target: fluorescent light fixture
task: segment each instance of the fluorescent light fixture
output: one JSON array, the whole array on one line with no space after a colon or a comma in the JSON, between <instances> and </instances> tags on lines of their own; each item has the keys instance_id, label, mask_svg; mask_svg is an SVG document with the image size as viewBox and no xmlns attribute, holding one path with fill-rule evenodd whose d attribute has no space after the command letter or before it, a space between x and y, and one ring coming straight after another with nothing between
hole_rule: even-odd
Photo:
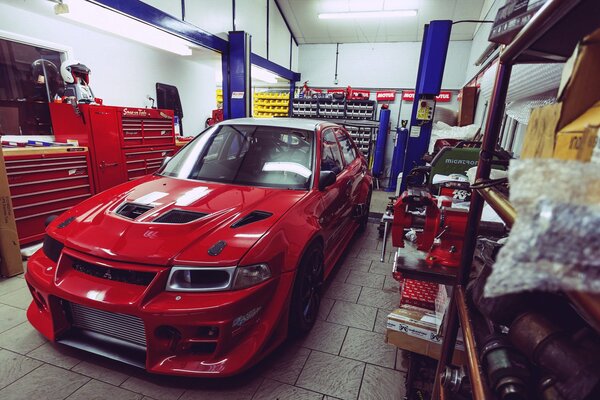
<instances>
[{"instance_id":1,"label":"fluorescent light fixture","mask_svg":"<svg viewBox=\"0 0 600 400\"><path fill-rule=\"evenodd\" d=\"M257 79L268 83L276 83L278 82L277 77L279 76L269 71L259 67L252 65L251 68L251 76L253 79Z\"/></svg>"},{"instance_id":2,"label":"fluorescent light fixture","mask_svg":"<svg viewBox=\"0 0 600 400\"><path fill-rule=\"evenodd\" d=\"M319 19L356 19L379 18L413 17L417 15L417 10L386 10L382 11L372 11L350 12L328 13L322 13L318 15Z\"/></svg>"},{"instance_id":3,"label":"fluorescent light fixture","mask_svg":"<svg viewBox=\"0 0 600 400\"><path fill-rule=\"evenodd\" d=\"M88 25L95 28L163 50L184 56L188 56L192 55L192 50L189 46L188 42L176 36L124 15L118 12L96 5L84 0L69 0L66 14L64 8L61 9L62 13L57 14L76 22Z\"/></svg>"}]
</instances>

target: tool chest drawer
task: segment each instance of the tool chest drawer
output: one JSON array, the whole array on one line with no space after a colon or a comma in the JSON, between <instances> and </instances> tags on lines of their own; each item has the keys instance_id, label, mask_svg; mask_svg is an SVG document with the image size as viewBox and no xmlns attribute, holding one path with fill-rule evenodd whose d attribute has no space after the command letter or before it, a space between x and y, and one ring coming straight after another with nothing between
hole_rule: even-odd
<instances>
[{"instance_id":1,"label":"tool chest drawer","mask_svg":"<svg viewBox=\"0 0 600 400\"><path fill-rule=\"evenodd\" d=\"M146 175L151 174L158 170L161 166L165 158L171 156L175 153L176 148L172 146L165 146L163 147L144 147L124 150L128 177L129 180L136 179Z\"/></svg>"},{"instance_id":2,"label":"tool chest drawer","mask_svg":"<svg viewBox=\"0 0 600 400\"><path fill-rule=\"evenodd\" d=\"M174 124L172 116L162 111L152 110L143 110L141 117L132 118L123 114L121 117L122 147L127 148L142 146L175 145L175 135Z\"/></svg>"},{"instance_id":3,"label":"tool chest drawer","mask_svg":"<svg viewBox=\"0 0 600 400\"><path fill-rule=\"evenodd\" d=\"M17 152L9 152L5 157L7 175L20 243L25 244L41 239L44 235L46 218L51 215L58 215L87 198L93 194L93 186L89 166L88 151L66 152L57 153L42 153L21 155Z\"/></svg>"}]
</instances>

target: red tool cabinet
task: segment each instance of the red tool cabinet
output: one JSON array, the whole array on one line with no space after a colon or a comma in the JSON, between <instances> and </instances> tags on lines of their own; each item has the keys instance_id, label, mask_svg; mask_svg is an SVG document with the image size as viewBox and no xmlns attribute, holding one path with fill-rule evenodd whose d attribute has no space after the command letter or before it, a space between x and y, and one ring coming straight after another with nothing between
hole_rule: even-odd
<instances>
[{"instance_id":1,"label":"red tool cabinet","mask_svg":"<svg viewBox=\"0 0 600 400\"><path fill-rule=\"evenodd\" d=\"M5 149L4 153L8 180L20 244L26 244L43 239L46 218L51 215L58 215L87 198L93 194L93 179L90 172L89 154L86 148L78 147L76 148L54 148L50 150L42 148L26 149Z\"/></svg>"},{"instance_id":2,"label":"red tool cabinet","mask_svg":"<svg viewBox=\"0 0 600 400\"><path fill-rule=\"evenodd\" d=\"M173 111L139 108L91 105L79 105L77 111L70 104L49 104L54 133L57 141L77 140L79 144L89 147L91 167L95 185L95 194L121 183L155 172L161 165L165 157L173 155L176 150Z\"/></svg>"}]
</instances>

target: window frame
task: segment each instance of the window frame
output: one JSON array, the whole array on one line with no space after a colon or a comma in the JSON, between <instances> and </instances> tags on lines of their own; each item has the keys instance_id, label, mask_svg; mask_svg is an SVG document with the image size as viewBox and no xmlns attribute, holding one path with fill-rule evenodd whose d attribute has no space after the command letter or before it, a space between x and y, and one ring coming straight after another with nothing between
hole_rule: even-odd
<instances>
[{"instance_id":1,"label":"window frame","mask_svg":"<svg viewBox=\"0 0 600 400\"><path fill-rule=\"evenodd\" d=\"M350 165L356 161L359 158L358 151L350 135L344 129L340 127L335 130L335 136L337 141L340 148L340 152L344 161L346 164L346 166ZM354 153L351 161L347 163L344 154L343 146L341 145L341 141L338 135L342 136L342 139L348 140Z\"/></svg>"},{"instance_id":2,"label":"window frame","mask_svg":"<svg viewBox=\"0 0 600 400\"><path fill-rule=\"evenodd\" d=\"M337 127L333 126L329 126L322 129L321 134L321 149L320 171L323 171L322 167L323 155L323 148L325 144L325 139L324 137L327 130L331 130L333 134L334 139L337 146L340 157L340 160L342 164L342 168L340 170L336 175L337 176L344 172L344 171L348 165L346 164L344 156L343 156L340 144L336 135L336 131Z\"/></svg>"}]
</instances>

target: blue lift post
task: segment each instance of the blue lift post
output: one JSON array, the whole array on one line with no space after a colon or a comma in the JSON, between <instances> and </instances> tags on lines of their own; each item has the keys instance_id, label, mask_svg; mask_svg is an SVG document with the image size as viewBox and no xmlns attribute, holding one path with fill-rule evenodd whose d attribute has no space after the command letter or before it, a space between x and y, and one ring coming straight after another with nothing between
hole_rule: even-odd
<instances>
[{"instance_id":1,"label":"blue lift post","mask_svg":"<svg viewBox=\"0 0 600 400\"><path fill-rule=\"evenodd\" d=\"M229 34L229 55L228 60L229 64L228 91L223 90L223 95L228 97L229 107L229 118L243 118L249 116L250 112L251 91L250 60L250 37L245 31L231 31Z\"/></svg>"},{"instance_id":2,"label":"blue lift post","mask_svg":"<svg viewBox=\"0 0 600 400\"><path fill-rule=\"evenodd\" d=\"M428 149L432 127L432 121L417 120L417 112L421 99L433 99L440 93L452 25L452 20L435 20L426 25L422 45L414 99L410 126L405 155L400 192L406 190L406 178L413 168L424 164L422 158Z\"/></svg>"}]
</instances>

